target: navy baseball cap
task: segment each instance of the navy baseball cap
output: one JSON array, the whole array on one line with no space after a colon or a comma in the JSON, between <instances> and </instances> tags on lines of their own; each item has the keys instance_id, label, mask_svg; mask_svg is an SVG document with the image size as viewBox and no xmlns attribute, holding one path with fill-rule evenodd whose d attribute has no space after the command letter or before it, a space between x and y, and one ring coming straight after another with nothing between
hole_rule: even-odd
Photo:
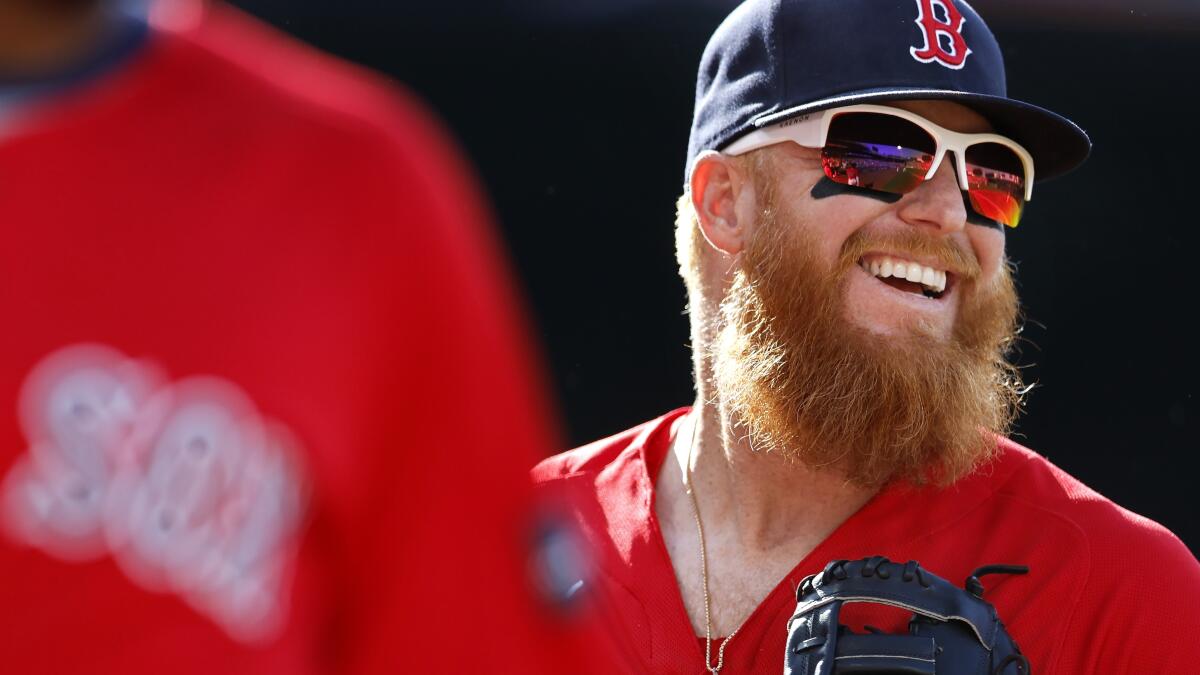
<instances>
[{"instance_id":1,"label":"navy baseball cap","mask_svg":"<svg viewBox=\"0 0 1200 675\"><path fill-rule=\"evenodd\" d=\"M980 16L965 0L746 0L729 15L711 37L701 58L684 183L698 154L708 149L720 150L747 133L799 115L847 105L894 100L943 99L964 105L985 116L997 131L1023 145L1032 155L1037 180L1059 176L1083 164L1092 146L1087 134L1071 121L1049 110L1007 97L1004 64L998 43Z\"/></svg>"}]
</instances>

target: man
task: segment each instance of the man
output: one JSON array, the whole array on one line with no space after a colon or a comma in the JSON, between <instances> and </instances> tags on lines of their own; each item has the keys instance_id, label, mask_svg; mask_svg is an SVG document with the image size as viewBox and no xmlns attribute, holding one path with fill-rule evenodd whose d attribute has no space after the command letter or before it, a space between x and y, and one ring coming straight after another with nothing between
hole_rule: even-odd
<instances>
[{"instance_id":1,"label":"man","mask_svg":"<svg viewBox=\"0 0 1200 675\"><path fill-rule=\"evenodd\" d=\"M695 405L543 462L533 473L540 483L587 499L576 515L589 537L604 554L590 592L607 611L611 651L622 656L628 673L779 673L798 584L833 561L878 555L919 565L956 583L989 564L1028 565L1028 576L987 577L986 594L1035 672L1192 672L1200 654L1192 640L1171 639L1200 625L1190 611L1200 600L1200 566L1180 541L1160 526L1118 507L1005 435L1025 390L1005 355L1014 338L1018 307L1004 245L1038 179L1059 175L1082 163L1091 145L1080 128L1054 113L1006 97L1001 51L981 18L963 0L749 0L734 11L712 36L700 64L684 194L678 202L677 255L688 293L697 397ZM842 618L852 628L904 632L908 612L887 613L848 604ZM1013 659L1003 673L1028 672Z\"/></svg>"},{"instance_id":2,"label":"man","mask_svg":"<svg viewBox=\"0 0 1200 675\"><path fill-rule=\"evenodd\" d=\"M568 587L578 577L579 555L559 524L535 518L525 469L555 445L542 384L479 189L444 130L408 93L379 78L315 52L218 3L163 2L151 22L103 0L0 0L0 204L5 242L0 251L0 565L0 670L28 674L245 673L566 672Z\"/></svg>"}]
</instances>

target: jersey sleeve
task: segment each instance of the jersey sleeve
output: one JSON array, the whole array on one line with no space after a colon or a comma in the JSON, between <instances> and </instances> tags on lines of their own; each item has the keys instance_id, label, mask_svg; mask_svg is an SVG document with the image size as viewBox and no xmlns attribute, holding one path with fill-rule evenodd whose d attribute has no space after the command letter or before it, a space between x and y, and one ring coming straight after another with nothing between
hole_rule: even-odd
<instances>
[{"instance_id":1,"label":"jersey sleeve","mask_svg":"<svg viewBox=\"0 0 1200 675\"><path fill-rule=\"evenodd\" d=\"M1200 605L1200 564L1183 543L1169 532L1155 533L1157 541L1146 547L1142 565L1137 569L1125 566L1129 587L1124 598L1114 598L1112 613L1130 627L1128 641L1122 646L1115 632L1105 650L1115 647L1120 653L1111 660L1117 666L1113 672L1146 672L1179 673L1194 671L1200 663L1200 643L1195 636L1200 633L1200 618L1195 611Z\"/></svg>"},{"instance_id":2,"label":"jersey sleeve","mask_svg":"<svg viewBox=\"0 0 1200 675\"><path fill-rule=\"evenodd\" d=\"M1193 672L1200 661L1200 642L1194 637L1200 629L1200 621L1194 609L1200 604L1200 563L1177 537L1156 523L1127 512L1121 513L1127 521L1124 527L1113 527L1122 536L1110 538L1101 534L1092 543L1090 567L1079 605L1071 610L1064 637L1067 647L1053 672L1162 673Z\"/></svg>"}]
</instances>

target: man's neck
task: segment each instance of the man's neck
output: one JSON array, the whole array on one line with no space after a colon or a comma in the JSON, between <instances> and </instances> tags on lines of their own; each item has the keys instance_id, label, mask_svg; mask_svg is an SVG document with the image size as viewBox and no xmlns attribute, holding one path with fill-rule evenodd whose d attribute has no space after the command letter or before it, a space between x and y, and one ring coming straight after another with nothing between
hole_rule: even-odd
<instances>
[{"instance_id":1,"label":"man's neck","mask_svg":"<svg viewBox=\"0 0 1200 675\"><path fill-rule=\"evenodd\" d=\"M103 2L67 4L29 0L11 1L0 1L0 78L37 77L66 68L86 57L103 38L109 24L109 13Z\"/></svg>"},{"instance_id":2,"label":"man's neck","mask_svg":"<svg viewBox=\"0 0 1200 675\"><path fill-rule=\"evenodd\" d=\"M714 635L724 635L736 628L786 575L800 561L873 496L875 491L851 485L828 472L818 471L787 460L775 453L754 450L745 435L739 435L718 403L704 403L707 397L701 394L689 420L684 420L657 481L656 509L687 608L698 634L704 634L704 607L698 558L700 542L690 501L683 482L688 473L702 523L708 560L709 590Z\"/></svg>"},{"instance_id":3,"label":"man's neck","mask_svg":"<svg viewBox=\"0 0 1200 675\"><path fill-rule=\"evenodd\" d=\"M768 553L786 545L800 534L816 529L832 520L834 527L869 500L875 490L850 485L831 472L815 470L771 452L755 449L750 439L733 427L729 418L713 403L694 409L672 447L672 462L668 462L682 483L684 472L690 471L691 481L715 535L725 528L747 552Z\"/></svg>"}]
</instances>

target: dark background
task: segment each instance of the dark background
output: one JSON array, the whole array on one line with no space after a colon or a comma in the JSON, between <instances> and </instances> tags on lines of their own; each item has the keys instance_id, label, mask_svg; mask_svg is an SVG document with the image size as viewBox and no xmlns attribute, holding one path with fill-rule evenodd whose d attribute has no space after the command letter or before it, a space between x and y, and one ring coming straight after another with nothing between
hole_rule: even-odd
<instances>
[{"instance_id":1,"label":"dark background","mask_svg":"<svg viewBox=\"0 0 1200 675\"><path fill-rule=\"evenodd\" d=\"M579 0L480 3L374 0L240 0L236 4L315 45L393 76L421 94L448 122L476 164L493 201L538 323L573 444L609 435L692 400L683 289L673 266L673 202L680 192L696 68L706 38L735 3L715 0ZM1200 543L1194 456L1200 448L1200 404L1195 331L1200 268L1195 201L1200 193L1200 116L1195 89L1200 58L1200 3L1166 0L1119 3L1112 0L976 0L1004 48L1011 96L1038 103L1073 118L1090 133L1096 146L1088 164L1071 175L1040 185L1019 229L1009 232L1008 253L1019 265L1018 279L1028 318L1020 360L1035 387L1016 437L1115 501L1167 525L1196 551Z\"/></svg>"}]
</instances>

